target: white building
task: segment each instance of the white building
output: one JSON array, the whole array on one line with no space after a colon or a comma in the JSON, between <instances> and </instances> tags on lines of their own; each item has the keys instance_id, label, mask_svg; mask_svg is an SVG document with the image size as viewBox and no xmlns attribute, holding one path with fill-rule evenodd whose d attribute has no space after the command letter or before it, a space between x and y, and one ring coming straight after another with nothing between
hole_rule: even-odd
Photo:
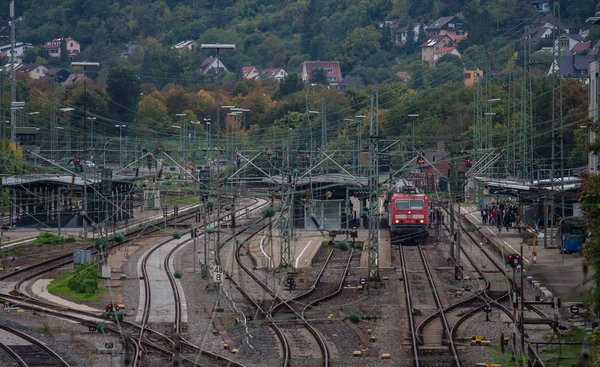
<instances>
[{"instance_id":1,"label":"white building","mask_svg":"<svg viewBox=\"0 0 600 367\"><path fill-rule=\"evenodd\" d=\"M16 62L22 62L22 58L24 54L25 49L29 47L32 47L32 44L28 43L20 42L16 42L15 45L15 54ZM6 57L10 62L10 56L11 46L12 45L9 44L0 46L0 57Z\"/></svg>"}]
</instances>

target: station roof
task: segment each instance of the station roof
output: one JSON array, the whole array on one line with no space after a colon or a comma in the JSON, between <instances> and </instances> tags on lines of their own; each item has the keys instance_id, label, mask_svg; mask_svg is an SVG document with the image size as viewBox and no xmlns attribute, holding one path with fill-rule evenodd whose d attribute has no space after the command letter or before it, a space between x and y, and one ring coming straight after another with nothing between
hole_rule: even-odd
<instances>
[{"instance_id":1,"label":"station roof","mask_svg":"<svg viewBox=\"0 0 600 367\"><path fill-rule=\"evenodd\" d=\"M5 176L1 178L2 185L10 187L34 184L47 184L84 186L84 184L93 185L100 183L101 181L100 175L96 174L90 174L90 177L86 177L85 182L83 177L79 175L74 176L72 175L46 174L24 174L26 175L9 176ZM114 176L108 179L114 182L128 182L143 179L143 177L123 176Z\"/></svg>"},{"instance_id":2,"label":"station roof","mask_svg":"<svg viewBox=\"0 0 600 367\"><path fill-rule=\"evenodd\" d=\"M355 187L367 187L369 183L367 178L369 177L353 176L346 174L342 174L334 173L336 174L314 175L312 177L300 175L294 183L299 186L303 186L317 183L320 184L334 184ZM282 177L279 175L269 178L264 178L262 182L270 184L282 184ZM388 179L387 175L379 177L379 183L382 184Z\"/></svg>"}]
</instances>

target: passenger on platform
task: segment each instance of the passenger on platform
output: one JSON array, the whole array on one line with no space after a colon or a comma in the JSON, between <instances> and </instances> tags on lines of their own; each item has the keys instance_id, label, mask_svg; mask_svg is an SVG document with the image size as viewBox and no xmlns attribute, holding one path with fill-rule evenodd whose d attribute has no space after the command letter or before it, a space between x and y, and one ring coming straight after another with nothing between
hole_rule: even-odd
<instances>
[{"instance_id":1,"label":"passenger on platform","mask_svg":"<svg viewBox=\"0 0 600 367\"><path fill-rule=\"evenodd\" d=\"M481 213L482 225L486 225L488 220L488 214L487 209L482 207L481 209Z\"/></svg>"},{"instance_id":2,"label":"passenger on platform","mask_svg":"<svg viewBox=\"0 0 600 367\"><path fill-rule=\"evenodd\" d=\"M493 225L497 223L497 215L496 206L493 206L490 213L490 224L492 224Z\"/></svg>"}]
</instances>

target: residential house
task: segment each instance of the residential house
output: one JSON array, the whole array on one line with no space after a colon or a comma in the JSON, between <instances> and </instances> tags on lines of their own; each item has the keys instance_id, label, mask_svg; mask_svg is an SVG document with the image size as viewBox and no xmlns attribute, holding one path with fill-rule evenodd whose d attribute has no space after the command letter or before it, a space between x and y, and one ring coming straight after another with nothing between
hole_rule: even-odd
<instances>
[{"instance_id":1,"label":"residential house","mask_svg":"<svg viewBox=\"0 0 600 367\"><path fill-rule=\"evenodd\" d=\"M567 53L566 54L567 56L574 55L585 55L589 51L591 43L589 42L580 42L576 44L575 44L571 50Z\"/></svg>"},{"instance_id":2,"label":"residential house","mask_svg":"<svg viewBox=\"0 0 600 367\"><path fill-rule=\"evenodd\" d=\"M407 43L409 30L409 25L405 26L400 28L396 28L392 34L392 43L399 45L403 45ZM414 41L418 41L420 27L422 23L413 24ZM423 24L423 26L426 31L427 27Z\"/></svg>"},{"instance_id":3,"label":"residential house","mask_svg":"<svg viewBox=\"0 0 600 367\"><path fill-rule=\"evenodd\" d=\"M22 64L14 70L17 75L26 75L30 79L36 80L44 77L45 73L48 69L44 65L38 64Z\"/></svg>"},{"instance_id":4,"label":"residential house","mask_svg":"<svg viewBox=\"0 0 600 367\"><path fill-rule=\"evenodd\" d=\"M477 82L482 80L484 75L483 70L477 69L473 70L464 70L463 77L463 79L465 87L471 87L477 83Z\"/></svg>"},{"instance_id":5,"label":"residential house","mask_svg":"<svg viewBox=\"0 0 600 367\"><path fill-rule=\"evenodd\" d=\"M242 75L245 80L258 80L260 76L260 70L253 66L243 66L242 69Z\"/></svg>"},{"instance_id":6,"label":"residential house","mask_svg":"<svg viewBox=\"0 0 600 367\"><path fill-rule=\"evenodd\" d=\"M312 73L315 69L324 69L326 72L327 79L330 86L336 86L341 83L343 79L338 61L304 61L301 77L302 81L306 82L310 81Z\"/></svg>"},{"instance_id":7,"label":"residential house","mask_svg":"<svg viewBox=\"0 0 600 367\"><path fill-rule=\"evenodd\" d=\"M22 57L26 48L31 47L32 47L32 43L19 42L15 42L15 61L21 63L22 61ZM7 58L9 62L10 60L11 44L6 44L8 45L4 45L0 46L0 57L2 57Z\"/></svg>"},{"instance_id":8,"label":"residential house","mask_svg":"<svg viewBox=\"0 0 600 367\"><path fill-rule=\"evenodd\" d=\"M51 41L47 42L44 47L47 51L50 57L55 57L57 58L61 57L61 43L64 38L56 38ZM79 42L78 42L70 37L65 39L66 44L66 48L69 58L71 58L76 55L80 53L81 49Z\"/></svg>"},{"instance_id":9,"label":"residential house","mask_svg":"<svg viewBox=\"0 0 600 367\"><path fill-rule=\"evenodd\" d=\"M552 42L553 24L544 24L539 26L529 27L529 34L524 34L522 38L529 37L532 48L537 48L539 43L544 41L549 42L548 46L551 46Z\"/></svg>"},{"instance_id":10,"label":"residential house","mask_svg":"<svg viewBox=\"0 0 600 367\"><path fill-rule=\"evenodd\" d=\"M11 32L10 31L10 26L0 26L0 38L4 38L9 39L10 37Z\"/></svg>"},{"instance_id":11,"label":"residential house","mask_svg":"<svg viewBox=\"0 0 600 367\"><path fill-rule=\"evenodd\" d=\"M218 69L222 69L223 71L228 72L228 70L221 61L214 57L207 57L202 63L200 69L203 73L207 73L212 70Z\"/></svg>"},{"instance_id":12,"label":"residential house","mask_svg":"<svg viewBox=\"0 0 600 367\"><path fill-rule=\"evenodd\" d=\"M182 41L171 47L173 49L179 52L183 52L185 50L189 50L191 51L195 49L196 45L196 41L192 40L185 40L187 41Z\"/></svg>"},{"instance_id":13,"label":"residential house","mask_svg":"<svg viewBox=\"0 0 600 367\"><path fill-rule=\"evenodd\" d=\"M549 12L550 10L550 1L548 0L532 0L531 2L532 6L538 10L540 12Z\"/></svg>"},{"instance_id":14,"label":"residential house","mask_svg":"<svg viewBox=\"0 0 600 367\"><path fill-rule=\"evenodd\" d=\"M69 75L67 79L65 80L64 85L79 85L83 84L83 82L87 77L82 73L74 73Z\"/></svg>"},{"instance_id":15,"label":"residential house","mask_svg":"<svg viewBox=\"0 0 600 367\"><path fill-rule=\"evenodd\" d=\"M575 34L571 34L565 33L559 37L558 42L560 49L561 54L565 54L571 51L576 44L584 41L584 39L580 36ZM555 46L556 48L556 43Z\"/></svg>"},{"instance_id":16,"label":"residential house","mask_svg":"<svg viewBox=\"0 0 600 367\"><path fill-rule=\"evenodd\" d=\"M560 61L560 74L563 79L576 79L580 80L586 84L589 82L589 72L590 62L593 61L595 56L590 56L562 55ZM553 74L557 69L556 63L553 63L550 68L548 74L549 75Z\"/></svg>"},{"instance_id":17,"label":"residential house","mask_svg":"<svg viewBox=\"0 0 600 367\"><path fill-rule=\"evenodd\" d=\"M466 30L464 20L456 16L448 16L446 17L442 17L437 20L426 28L426 33L428 37L445 35L449 37L454 43L462 39L467 37L468 33Z\"/></svg>"},{"instance_id":18,"label":"residential house","mask_svg":"<svg viewBox=\"0 0 600 367\"><path fill-rule=\"evenodd\" d=\"M600 41L597 41L593 46L588 52L588 55L594 56L598 56L596 55L600 54Z\"/></svg>"},{"instance_id":19,"label":"residential house","mask_svg":"<svg viewBox=\"0 0 600 367\"><path fill-rule=\"evenodd\" d=\"M282 68L280 67L276 67L278 68L265 68L263 72L263 77L266 79L272 79L276 80L280 82L286 77L288 73Z\"/></svg>"},{"instance_id":20,"label":"residential house","mask_svg":"<svg viewBox=\"0 0 600 367\"><path fill-rule=\"evenodd\" d=\"M422 60L433 66L436 64L438 59L442 56L446 54L453 54L460 57L460 53L458 51L454 46L453 40L447 35L439 35L435 36L432 36L425 42L421 45L422 56Z\"/></svg>"},{"instance_id":21,"label":"residential house","mask_svg":"<svg viewBox=\"0 0 600 367\"><path fill-rule=\"evenodd\" d=\"M45 76L46 78L50 78L54 80L56 83L61 84L65 82L71 74L70 73L70 72L62 68L51 68L46 71Z\"/></svg>"}]
</instances>

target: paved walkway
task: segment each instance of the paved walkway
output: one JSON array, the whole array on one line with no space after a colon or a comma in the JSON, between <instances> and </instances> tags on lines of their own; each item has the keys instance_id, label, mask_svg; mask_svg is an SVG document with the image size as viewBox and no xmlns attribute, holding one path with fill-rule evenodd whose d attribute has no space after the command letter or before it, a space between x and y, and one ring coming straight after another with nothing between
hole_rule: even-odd
<instances>
[{"instance_id":1,"label":"paved walkway","mask_svg":"<svg viewBox=\"0 0 600 367\"><path fill-rule=\"evenodd\" d=\"M67 307L71 309L90 312L101 312L103 311L81 304L75 303L49 293L46 288L48 284L53 280L51 279L37 279L32 286L32 292L41 298L45 299L52 303Z\"/></svg>"},{"instance_id":2,"label":"paved walkway","mask_svg":"<svg viewBox=\"0 0 600 367\"><path fill-rule=\"evenodd\" d=\"M583 265L586 259L580 254L561 254L558 248L543 248L543 239L536 248L537 254L535 263L533 258L532 247L525 245L523 249L525 276L531 276L550 291L555 296L561 297L574 296L581 296L585 294L588 287L582 285L584 281ZM497 226L482 225L479 210L473 206L468 206L461 208L462 217L477 227L484 237L498 246L502 246L505 253L519 253L522 242L521 234L514 229L507 231L503 228L499 233ZM588 277L592 276L590 267Z\"/></svg>"}]
</instances>

